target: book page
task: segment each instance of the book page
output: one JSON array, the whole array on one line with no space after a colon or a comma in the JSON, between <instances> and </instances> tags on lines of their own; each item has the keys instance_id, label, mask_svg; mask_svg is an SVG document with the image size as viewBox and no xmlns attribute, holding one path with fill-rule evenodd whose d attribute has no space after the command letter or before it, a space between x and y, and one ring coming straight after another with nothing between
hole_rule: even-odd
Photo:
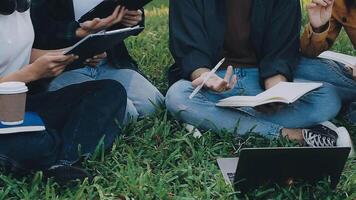
<instances>
[{"instance_id":1,"label":"book page","mask_svg":"<svg viewBox=\"0 0 356 200\"><path fill-rule=\"evenodd\" d=\"M279 99L284 99L286 103L292 103L307 93L313 90L322 86L322 83L300 83L284 82L280 82L280 83L266 91L256 96L260 99L264 99L264 101L269 101L269 100L278 98Z\"/></svg>"},{"instance_id":2,"label":"book page","mask_svg":"<svg viewBox=\"0 0 356 200\"><path fill-rule=\"evenodd\" d=\"M328 59L339 62L353 68L356 64L356 57L348 55L335 52L331 51L326 51L324 52L317 57L321 58Z\"/></svg>"},{"instance_id":3,"label":"book page","mask_svg":"<svg viewBox=\"0 0 356 200\"><path fill-rule=\"evenodd\" d=\"M311 83L313 82L303 83L280 82L280 83L273 87L263 92L256 96L235 96L220 100L216 105L224 107L254 107L260 105L272 103L277 103L277 102L289 104L294 102L307 93L322 86L322 83Z\"/></svg>"}]
</instances>

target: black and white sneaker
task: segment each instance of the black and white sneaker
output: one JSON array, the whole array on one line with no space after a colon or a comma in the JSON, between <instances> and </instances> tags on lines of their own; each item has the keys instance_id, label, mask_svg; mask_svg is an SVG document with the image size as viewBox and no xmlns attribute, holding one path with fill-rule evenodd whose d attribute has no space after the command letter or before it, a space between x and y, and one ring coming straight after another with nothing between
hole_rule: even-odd
<instances>
[{"instance_id":1,"label":"black and white sneaker","mask_svg":"<svg viewBox=\"0 0 356 200\"><path fill-rule=\"evenodd\" d=\"M309 129L304 129L303 131L303 135L304 139L307 144L308 145L314 147L350 147L351 149L349 156L350 157L354 157L355 153L351 138L349 133L345 127L338 127L332 123L328 121L327 121Z\"/></svg>"},{"instance_id":2,"label":"black and white sneaker","mask_svg":"<svg viewBox=\"0 0 356 200\"><path fill-rule=\"evenodd\" d=\"M58 184L63 185L76 181L84 182L83 181L87 178L91 183L92 179L92 176L84 169L78 167L67 165L55 165L44 171L44 176L47 178L53 178Z\"/></svg>"},{"instance_id":3,"label":"black and white sneaker","mask_svg":"<svg viewBox=\"0 0 356 200\"><path fill-rule=\"evenodd\" d=\"M305 143L309 146L314 147L335 147L337 144L338 134L333 130L321 124L320 124L308 129L303 129L302 132Z\"/></svg>"}]
</instances>

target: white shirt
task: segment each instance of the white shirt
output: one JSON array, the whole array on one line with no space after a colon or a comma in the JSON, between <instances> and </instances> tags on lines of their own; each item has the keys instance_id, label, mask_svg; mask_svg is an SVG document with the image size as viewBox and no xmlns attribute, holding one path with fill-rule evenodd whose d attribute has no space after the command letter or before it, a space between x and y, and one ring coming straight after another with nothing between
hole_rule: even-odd
<instances>
[{"instance_id":1,"label":"white shirt","mask_svg":"<svg viewBox=\"0 0 356 200\"><path fill-rule=\"evenodd\" d=\"M10 15L0 15L0 76L4 76L17 71L30 62L30 58L32 46L34 41L34 32L30 15L29 11L22 13L16 11Z\"/></svg>"},{"instance_id":2,"label":"white shirt","mask_svg":"<svg viewBox=\"0 0 356 200\"><path fill-rule=\"evenodd\" d=\"M73 0L73 4L75 16L75 19L78 21L81 17L82 16L92 9L104 0Z\"/></svg>"}]
</instances>

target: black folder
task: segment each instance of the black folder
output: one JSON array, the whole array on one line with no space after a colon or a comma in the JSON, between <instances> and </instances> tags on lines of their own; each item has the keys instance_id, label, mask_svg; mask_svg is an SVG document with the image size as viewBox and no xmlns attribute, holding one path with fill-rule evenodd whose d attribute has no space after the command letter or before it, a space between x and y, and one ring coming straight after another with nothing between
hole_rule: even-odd
<instances>
[{"instance_id":1,"label":"black folder","mask_svg":"<svg viewBox=\"0 0 356 200\"><path fill-rule=\"evenodd\" d=\"M132 10L137 10L141 8L153 0L105 0L99 4L91 10L82 16L77 22L82 23L89 20L93 20L95 18L105 18L109 16L114 12L115 8L119 5L125 6L127 9Z\"/></svg>"},{"instance_id":2,"label":"black folder","mask_svg":"<svg viewBox=\"0 0 356 200\"><path fill-rule=\"evenodd\" d=\"M89 35L64 52L65 55L75 54L80 58L66 68L66 71L75 69L83 67L83 63L86 59L94 57L96 55L103 53L112 48L119 43L128 37L132 35L138 34L144 27L135 26L137 27L120 29L106 32L101 32L94 34Z\"/></svg>"}]
</instances>

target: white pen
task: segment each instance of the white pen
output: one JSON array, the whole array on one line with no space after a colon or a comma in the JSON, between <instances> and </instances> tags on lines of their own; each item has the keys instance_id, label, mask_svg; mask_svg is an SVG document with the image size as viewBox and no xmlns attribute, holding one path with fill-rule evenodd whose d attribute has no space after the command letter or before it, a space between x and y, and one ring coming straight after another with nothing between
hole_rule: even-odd
<instances>
[{"instance_id":1,"label":"white pen","mask_svg":"<svg viewBox=\"0 0 356 200\"><path fill-rule=\"evenodd\" d=\"M224 57L209 73L205 78L202 84L195 88L195 89L191 94L189 97L189 99L191 99L202 89L205 84L209 79L219 68L223 63L224 63L225 59Z\"/></svg>"}]
</instances>

